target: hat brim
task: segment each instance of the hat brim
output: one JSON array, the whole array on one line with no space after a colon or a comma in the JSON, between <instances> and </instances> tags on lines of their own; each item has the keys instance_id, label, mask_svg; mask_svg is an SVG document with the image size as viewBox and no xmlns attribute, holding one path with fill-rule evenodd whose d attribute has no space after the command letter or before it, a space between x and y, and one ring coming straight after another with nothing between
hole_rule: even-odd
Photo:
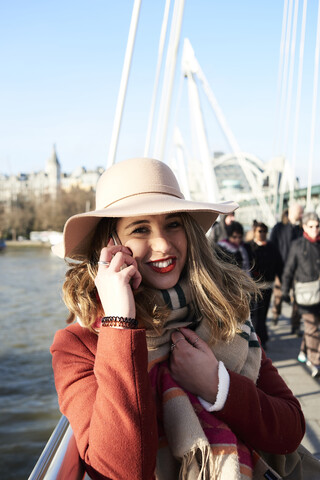
<instances>
[{"instance_id":1,"label":"hat brim","mask_svg":"<svg viewBox=\"0 0 320 480\"><path fill-rule=\"evenodd\" d=\"M62 258L82 255L86 256L91 242L94 231L101 218L110 218L133 217L144 215L152 215L184 212L188 213L195 219L206 233L220 214L228 214L235 210L240 206L235 202L207 203L191 201L165 194L153 193L148 193L128 197L118 201L113 205L101 210L97 210L75 215L69 218L64 227L63 242L52 247L53 253Z\"/></svg>"}]
</instances>

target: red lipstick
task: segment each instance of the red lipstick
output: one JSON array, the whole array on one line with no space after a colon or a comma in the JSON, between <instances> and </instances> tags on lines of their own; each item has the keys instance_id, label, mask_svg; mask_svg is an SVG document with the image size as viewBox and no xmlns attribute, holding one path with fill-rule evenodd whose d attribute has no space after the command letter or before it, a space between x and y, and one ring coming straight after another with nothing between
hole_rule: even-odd
<instances>
[{"instance_id":1,"label":"red lipstick","mask_svg":"<svg viewBox=\"0 0 320 480\"><path fill-rule=\"evenodd\" d=\"M164 274L170 272L175 268L176 264L176 257L170 257L163 260L160 260L152 262L148 262L148 264L152 270L158 273Z\"/></svg>"}]
</instances>

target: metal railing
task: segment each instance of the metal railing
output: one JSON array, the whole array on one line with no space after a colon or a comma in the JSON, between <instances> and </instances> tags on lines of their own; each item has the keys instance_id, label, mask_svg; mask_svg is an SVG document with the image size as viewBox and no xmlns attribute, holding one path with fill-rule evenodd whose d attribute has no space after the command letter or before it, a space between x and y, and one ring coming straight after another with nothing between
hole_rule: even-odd
<instances>
[{"instance_id":1,"label":"metal railing","mask_svg":"<svg viewBox=\"0 0 320 480\"><path fill-rule=\"evenodd\" d=\"M44 449L28 479L29 480L77 480L90 479L85 473L80 459L72 429L66 417L62 416L47 443Z\"/></svg>"}]
</instances>

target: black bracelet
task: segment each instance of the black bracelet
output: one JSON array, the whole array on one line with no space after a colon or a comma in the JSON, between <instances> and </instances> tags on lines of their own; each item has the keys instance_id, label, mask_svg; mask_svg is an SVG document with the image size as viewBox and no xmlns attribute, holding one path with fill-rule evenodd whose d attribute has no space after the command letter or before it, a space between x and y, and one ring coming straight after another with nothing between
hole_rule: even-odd
<instances>
[{"instance_id":1,"label":"black bracelet","mask_svg":"<svg viewBox=\"0 0 320 480\"><path fill-rule=\"evenodd\" d=\"M109 316L107 317L103 317L101 323L102 321L102 326L107 327L119 327L129 329L136 329L138 326L138 321L134 318L125 317L113 316Z\"/></svg>"}]
</instances>

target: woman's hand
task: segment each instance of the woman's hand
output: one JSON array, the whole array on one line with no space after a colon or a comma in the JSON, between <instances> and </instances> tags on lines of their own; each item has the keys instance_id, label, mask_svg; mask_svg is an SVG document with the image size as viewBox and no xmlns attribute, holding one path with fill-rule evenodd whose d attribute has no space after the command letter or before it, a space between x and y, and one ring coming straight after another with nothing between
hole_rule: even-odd
<instances>
[{"instance_id":1,"label":"woman's hand","mask_svg":"<svg viewBox=\"0 0 320 480\"><path fill-rule=\"evenodd\" d=\"M170 368L174 380L178 382L181 387L198 396L212 404L215 404L218 388L218 362L210 347L191 330L186 328L181 328L172 334L171 338L174 345L170 357Z\"/></svg>"},{"instance_id":2,"label":"woman's hand","mask_svg":"<svg viewBox=\"0 0 320 480\"><path fill-rule=\"evenodd\" d=\"M99 264L98 271L95 282L104 312L105 316L114 316L135 318L136 312L135 303L132 288L135 289L140 285L142 278L137 266L135 259L133 258L131 250L123 245L115 245L111 238L108 245L101 250L99 261L108 262L108 265Z\"/></svg>"}]
</instances>

